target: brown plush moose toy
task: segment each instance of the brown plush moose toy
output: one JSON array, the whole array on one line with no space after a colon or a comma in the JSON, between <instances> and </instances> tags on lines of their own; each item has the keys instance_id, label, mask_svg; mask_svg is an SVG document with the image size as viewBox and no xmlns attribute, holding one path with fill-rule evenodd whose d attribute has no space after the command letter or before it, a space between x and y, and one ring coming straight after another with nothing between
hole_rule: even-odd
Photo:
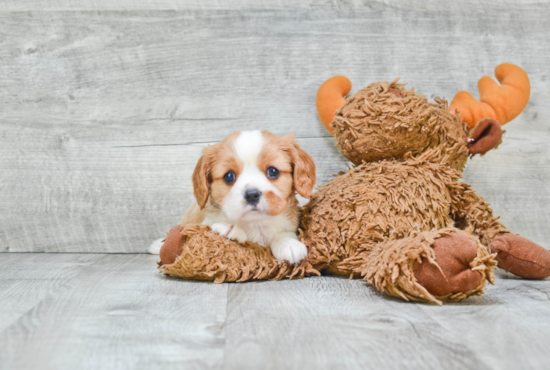
<instances>
[{"instance_id":1,"label":"brown plush moose toy","mask_svg":"<svg viewBox=\"0 0 550 370\"><path fill-rule=\"evenodd\" d=\"M501 64L494 70L500 86L487 76L479 80L480 102L466 92L458 92L449 108L442 98L431 104L426 97L394 81L373 83L345 99L352 85L344 76L333 77L321 85L317 97L317 108L322 122L335 137L342 154L355 165L318 189L303 210L299 239L309 248L307 258L295 266L274 258L269 249L249 242L241 244L221 237L207 226L187 224L174 227L169 233L161 250L160 271L166 274L189 279L242 282L250 280L296 278L327 273L362 278L379 290L403 299L427 302L458 301L482 293L487 280L494 283L493 269L496 265L523 278L540 279L550 276L550 252L535 243L512 233L494 217L488 203L460 179L468 158L499 146L502 136L501 125L518 116L529 101L530 87L527 73L513 64Z\"/></svg>"}]
</instances>

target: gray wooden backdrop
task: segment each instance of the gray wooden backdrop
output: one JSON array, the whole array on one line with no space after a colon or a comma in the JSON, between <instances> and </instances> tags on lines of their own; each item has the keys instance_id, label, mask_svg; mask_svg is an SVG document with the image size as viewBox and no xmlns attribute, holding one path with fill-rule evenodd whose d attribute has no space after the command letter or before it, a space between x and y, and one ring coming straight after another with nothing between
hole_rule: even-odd
<instances>
[{"instance_id":1,"label":"gray wooden backdrop","mask_svg":"<svg viewBox=\"0 0 550 370\"><path fill-rule=\"evenodd\" d=\"M500 149L470 162L464 178L488 199L509 228L550 249L550 79L550 5L548 1L403 1L283 0L189 1L157 0L142 1L0 0L0 251L25 252L144 252L150 242L173 226L193 200L190 176L202 148L238 129L267 129L279 135L294 131L301 145L314 156L319 170L319 185L347 166L317 118L314 104L317 87L329 76L345 73L354 83L354 91L374 81L398 78L431 97L443 96L449 99L461 88L475 92L477 79L502 62L518 63L531 75L532 99L522 116L506 126L507 133Z\"/></svg>"}]
</instances>

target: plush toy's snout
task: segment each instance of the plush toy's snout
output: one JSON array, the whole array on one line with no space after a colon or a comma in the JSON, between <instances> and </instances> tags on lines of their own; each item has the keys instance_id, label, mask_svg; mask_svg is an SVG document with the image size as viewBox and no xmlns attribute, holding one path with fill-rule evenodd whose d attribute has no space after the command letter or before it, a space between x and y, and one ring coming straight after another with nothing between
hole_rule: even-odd
<instances>
[{"instance_id":1,"label":"plush toy's snout","mask_svg":"<svg viewBox=\"0 0 550 370\"><path fill-rule=\"evenodd\" d=\"M500 143L502 139L502 134L503 134L500 123L496 120L492 118L485 118L477 123L475 127L471 131L468 140L468 149L471 154L484 154L490 150L497 147Z\"/></svg>"}]
</instances>

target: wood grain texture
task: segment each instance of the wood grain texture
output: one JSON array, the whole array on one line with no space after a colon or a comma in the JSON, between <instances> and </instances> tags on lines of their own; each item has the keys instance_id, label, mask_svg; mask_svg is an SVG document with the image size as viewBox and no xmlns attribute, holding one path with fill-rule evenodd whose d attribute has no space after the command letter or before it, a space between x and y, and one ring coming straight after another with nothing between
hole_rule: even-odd
<instances>
[{"instance_id":1,"label":"wood grain texture","mask_svg":"<svg viewBox=\"0 0 550 370\"><path fill-rule=\"evenodd\" d=\"M88 0L84 2L76 0L50 0L34 1L0 0L0 11L34 11L38 9L42 11L65 11L102 10L183 10L190 9L213 10L279 10L298 9L303 10L330 9L334 10L343 9L360 9L364 8L375 9L390 6L394 8L406 10L419 10L436 11L446 13L468 13L504 10L508 11L517 9L536 8L543 4L548 3L548 0L539 1L527 0L510 0L488 1L465 0L460 2L453 2L430 0L417 1L413 0L305 0L298 1L288 0L190 0L183 1L177 0L120 0L115 2L107 0Z\"/></svg>"},{"instance_id":2,"label":"wood grain texture","mask_svg":"<svg viewBox=\"0 0 550 370\"><path fill-rule=\"evenodd\" d=\"M0 290L0 370L51 369L225 369L490 369L549 369L550 355L547 349L550 338L550 284L546 281L520 280L499 271L495 287L490 285L485 296L473 298L461 303L439 306L406 302L380 294L363 282L335 277L316 277L299 280L216 285L209 282L192 282L163 276L155 270L155 256L124 254L0 254L0 287L10 284L7 291ZM25 282L40 282L40 277L56 284L34 286ZM19 317L5 321L7 312L19 312Z\"/></svg>"},{"instance_id":3,"label":"wood grain texture","mask_svg":"<svg viewBox=\"0 0 550 370\"><path fill-rule=\"evenodd\" d=\"M26 314L36 305L50 294L58 290L70 280L80 273L81 271L101 258L100 254L67 254L57 255L39 254L13 255L0 253L0 303L0 332Z\"/></svg>"},{"instance_id":4,"label":"wood grain texture","mask_svg":"<svg viewBox=\"0 0 550 370\"><path fill-rule=\"evenodd\" d=\"M473 298L460 304L451 304L441 307L407 302L382 295L362 282L333 277L314 278L298 281L271 282L260 284L236 284L229 287L226 333L227 350L226 367L238 369L358 369L515 369L519 368L544 369L550 365L550 357L546 349L550 333L550 326L544 318L549 312L550 287L547 281L532 281L522 280L498 273L497 285L488 288L486 296Z\"/></svg>"},{"instance_id":5,"label":"wood grain texture","mask_svg":"<svg viewBox=\"0 0 550 370\"><path fill-rule=\"evenodd\" d=\"M223 362L224 327L226 312L227 285L204 284L180 281L164 277L155 270L155 256L145 255L112 255L102 255L72 279L68 279L57 289L50 292L22 316L0 332L0 369L148 369L152 368L181 369L198 369L219 368ZM20 310L23 306L28 307L25 301L7 301L0 297L3 309ZM48 274L51 267L45 258L43 266L27 275ZM27 266L27 254L14 254L20 263L14 266ZM20 293L31 293L33 289L28 289ZM48 258L52 261L57 255Z\"/></svg>"},{"instance_id":6,"label":"wood grain texture","mask_svg":"<svg viewBox=\"0 0 550 370\"><path fill-rule=\"evenodd\" d=\"M0 5L0 95L0 251L105 252L140 252L178 221L193 199L189 178L202 147L240 129L267 129L280 135L295 131L301 145L313 155L319 169L319 184L326 182L336 173L347 166L315 115L314 97L320 83L334 74L346 74L354 83L353 91L373 81L398 78L431 97L452 95L460 89L475 91L477 79L503 61L519 64L532 76L532 99L525 112L506 128L508 132L500 148L484 157L473 159L464 176L490 202L509 228L549 249L550 196L545 186L549 182L550 92L547 63L550 58L550 40L548 36L549 2L443 2L431 1L415 6L412 1L396 2L327 1L289 2L185 2L158 1L80 2L59 0L42 2L38 11L36 2L3 1Z\"/></svg>"}]
</instances>

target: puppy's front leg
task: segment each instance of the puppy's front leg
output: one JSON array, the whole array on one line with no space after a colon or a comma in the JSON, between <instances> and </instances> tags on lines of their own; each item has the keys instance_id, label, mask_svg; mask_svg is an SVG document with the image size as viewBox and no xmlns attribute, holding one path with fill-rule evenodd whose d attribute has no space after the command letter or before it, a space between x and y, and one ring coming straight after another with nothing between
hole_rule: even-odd
<instances>
[{"instance_id":1,"label":"puppy's front leg","mask_svg":"<svg viewBox=\"0 0 550 370\"><path fill-rule=\"evenodd\" d=\"M238 226L232 224L228 222L219 222L211 225L212 230L229 239L237 241L241 243L246 242L247 238L246 232Z\"/></svg>"},{"instance_id":2,"label":"puppy's front leg","mask_svg":"<svg viewBox=\"0 0 550 370\"><path fill-rule=\"evenodd\" d=\"M270 243L270 247L274 256L280 260L287 261L292 264L294 264L300 261L305 258L308 252L306 246L298 240L298 238L295 233L291 232L282 232L275 235L272 239Z\"/></svg>"}]
</instances>

